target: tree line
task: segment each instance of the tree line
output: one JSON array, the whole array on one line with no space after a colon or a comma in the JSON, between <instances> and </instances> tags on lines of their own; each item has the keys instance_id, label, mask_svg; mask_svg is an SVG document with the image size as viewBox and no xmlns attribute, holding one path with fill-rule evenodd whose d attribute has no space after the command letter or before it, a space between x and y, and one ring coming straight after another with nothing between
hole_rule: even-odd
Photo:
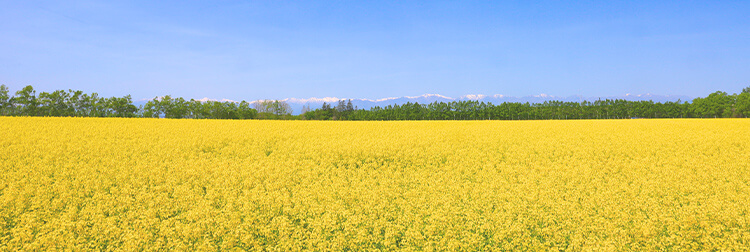
<instances>
[{"instance_id":1,"label":"tree line","mask_svg":"<svg viewBox=\"0 0 750 252\"><path fill-rule=\"evenodd\" d=\"M718 91L703 98L694 98L692 102L682 101L671 102L631 101L620 99L610 99L578 102L546 101L542 103L530 103L504 102L498 105L477 101L471 101L433 102L428 104L412 103L390 105L383 107L373 107L368 110L362 109L353 109L350 101L340 100L336 106L324 103L321 108L309 111L302 114L305 119L320 120L536 120L559 119L614 119L637 118L746 118L750 116L750 86L738 94L729 95L725 92Z\"/></svg>"},{"instance_id":2,"label":"tree line","mask_svg":"<svg viewBox=\"0 0 750 252\"><path fill-rule=\"evenodd\" d=\"M135 106L130 95L119 97L101 97L96 93L88 94L75 90L57 90L53 92L36 92L32 86L27 86L12 95L5 85L0 85L0 116L58 116L81 117L126 117L216 119L277 119L292 120L296 119L317 120L534 120L557 119L612 119L635 118L746 118L750 116L750 87L744 89L738 94L730 94L720 91L688 101L665 102L614 100L609 99L577 102L547 101L540 103L529 103L505 102L496 105L488 102L470 101L435 102L427 104L414 103L398 104L366 109L357 109L350 100L340 100L336 105L324 103L321 108L312 109L308 106L303 107L301 115L292 115L292 108L287 102L276 100L264 100L252 102L214 101L186 100L180 97L174 98L168 95L154 98L141 106Z\"/></svg>"},{"instance_id":3,"label":"tree line","mask_svg":"<svg viewBox=\"0 0 750 252\"><path fill-rule=\"evenodd\" d=\"M6 85L0 85L0 116L40 116L63 117L132 117L155 118L227 119L294 119L290 105L283 101L264 100L253 102L214 101L186 100L180 97L174 98L169 95L154 98L141 106L135 106L130 95L122 97L101 97L96 93L89 94L76 90L57 90L53 92L43 92L37 93L32 86L27 86L11 95Z\"/></svg>"}]
</instances>

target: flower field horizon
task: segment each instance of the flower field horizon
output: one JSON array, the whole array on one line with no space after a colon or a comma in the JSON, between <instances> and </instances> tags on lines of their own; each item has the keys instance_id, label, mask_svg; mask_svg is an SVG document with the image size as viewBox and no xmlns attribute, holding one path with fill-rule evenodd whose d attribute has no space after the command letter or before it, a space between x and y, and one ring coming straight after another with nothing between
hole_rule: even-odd
<instances>
[{"instance_id":1,"label":"flower field horizon","mask_svg":"<svg viewBox=\"0 0 750 252\"><path fill-rule=\"evenodd\" d=\"M86 118L0 117L0 250L104 250L108 251L157 250L258 250L281 251L316 250L473 250L748 250L750 244L750 119L551 120L547 121L317 121L198 120Z\"/></svg>"}]
</instances>

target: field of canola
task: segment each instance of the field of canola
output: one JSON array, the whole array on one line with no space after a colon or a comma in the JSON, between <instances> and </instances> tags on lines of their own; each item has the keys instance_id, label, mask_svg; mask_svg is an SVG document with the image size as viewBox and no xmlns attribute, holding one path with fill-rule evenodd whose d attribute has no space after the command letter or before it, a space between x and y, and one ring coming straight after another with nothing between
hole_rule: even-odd
<instances>
[{"instance_id":1,"label":"field of canola","mask_svg":"<svg viewBox=\"0 0 750 252\"><path fill-rule=\"evenodd\" d=\"M0 118L0 250L218 250L268 250L272 251L319 250L584 250L698 250L714 249L741 250L750 248L750 120L720 120L479 121L336 122L62 118Z\"/></svg>"}]
</instances>

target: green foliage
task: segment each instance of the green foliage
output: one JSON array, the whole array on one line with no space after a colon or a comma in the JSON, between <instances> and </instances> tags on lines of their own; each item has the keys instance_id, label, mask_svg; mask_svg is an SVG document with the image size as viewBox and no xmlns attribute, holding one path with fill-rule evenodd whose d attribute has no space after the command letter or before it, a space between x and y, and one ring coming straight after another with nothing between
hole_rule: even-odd
<instances>
[{"instance_id":1,"label":"green foliage","mask_svg":"<svg viewBox=\"0 0 750 252\"><path fill-rule=\"evenodd\" d=\"M333 108L331 105L324 102L321 109L312 110L303 112L302 116L306 119L313 120L362 120L361 117L356 115L358 113L362 113L358 110L355 110L351 100L339 100L337 105Z\"/></svg>"},{"instance_id":2,"label":"green foliage","mask_svg":"<svg viewBox=\"0 0 750 252\"><path fill-rule=\"evenodd\" d=\"M18 114L26 116L37 116L37 109L39 104L36 98L36 92L33 87L29 85L20 90L16 92L16 96L12 100L13 102L19 110Z\"/></svg>"},{"instance_id":3,"label":"green foliage","mask_svg":"<svg viewBox=\"0 0 750 252\"><path fill-rule=\"evenodd\" d=\"M12 110L10 98L9 91L8 87L3 84L4 85L0 85L0 116L6 116L11 114L11 108Z\"/></svg>"},{"instance_id":4,"label":"green foliage","mask_svg":"<svg viewBox=\"0 0 750 252\"><path fill-rule=\"evenodd\" d=\"M259 118L264 119L278 119L292 114L292 110L290 105L284 101L276 100L258 100L253 103L254 108L258 112Z\"/></svg>"},{"instance_id":5,"label":"green foliage","mask_svg":"<svg viewBox=\"0 0 750 252\"><path fill-rule=\"evenodd\" d=\"M661 103L650 101L605 100L574 102L548 101L541 103L515 103L505 102L498 105L476 101L435 102L428 104L411 103L391 105L383 107L374 107L368 110L355 110L342 113L339 105L334 108L325 103L321 108L303 113L304 118L312 120L537 120L560 119L610 119L643 118L739 117L746 117L750 112L750 95L728 95L723 92L716 92L705 98L696 98L692 104L683 101Z\"/></svg>"},{"instance_id":6,"label":"green foliage","mask_svg":"<svg viewBox=\"0 0 750 252\"><path fill-rule=\"evenodd\" d=\"M255 109L251 108L248 102L244 101L239 103L231 102L207 101L203 102L192 99L188 102L182 98L173 98L168 95L161 98L157 97L147 102L141 110L142 117L151 118L172 118L177 119L181 118L202 119L255 119L258 113Z\"/></svg>"},{"instance_id":7,"label":"green foliage","mask_svg":"<svg viewBox=\"0 0 750 252\"><path fill-rule=\"evenodd\" d=\"M681 101L660 103L651 101L602 100L575 102L549 101L541 103L519 103L505 102L498 105L477 101L434 102L429 104L411 103L390 105L383 107L374 107L368 110L355 108L350 100L341 100L334 104L324 103L322 107L313 110L306 106L300 116L293 116L291 107L286 102L278 100L263 100L252 102L210 101L186 100L180 97L174 98L169 95L154 98L139 108L134 105L131 96L103 98L96 93L86 94L81 91L61 90L37 93L32 86L27 86L11 95L6 85L0 85L0 116L66 116L89 117L123 117L217 119L270 119L291 120L296 119L319 120L536 120L559 119L612 119L635 118L715 118L746 117L750 116L750 87L744 89L742 93L730 95L725 92L717 91L705 97L693 99L691 103Z\"/></svg>"},{"instance_id":8,"label":"green foliage","mask_svg":"<svg viewBox=\"0 0 750 252\"><path fill-rule=\"evenodd\" d=\"M745 118L750 117L750 92L744 92L738 95L737 96L735 102L735 106L734 106L737 117L741 117Z\"/></svg>"},{"instance_id":9,"label":"green foliage","mask_svg":"<svg viewBox=\"0 0 750 252\"><path fill-rule=\"evenodd\" d=\"M85 94L81 91L67 90L57 90L53 92L40 92L37 98L36 93L32 86L26 86L21 90L17 91L15 96L9 98L7 104L0 102L0 115L23 116L50 116L103 117L134 117L138 116L138 108L132 104L132 100L131 96L105 98L99 97L97 93ZM0 91L0 99L3 100L3 91Z\"/></svg>"}]
</instances>

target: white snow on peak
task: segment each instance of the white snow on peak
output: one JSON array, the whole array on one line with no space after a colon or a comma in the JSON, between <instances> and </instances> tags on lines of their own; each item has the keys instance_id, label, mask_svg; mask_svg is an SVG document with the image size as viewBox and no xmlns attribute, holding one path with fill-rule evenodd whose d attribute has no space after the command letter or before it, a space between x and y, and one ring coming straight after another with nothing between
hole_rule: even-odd
<instances>
[{"instance_id":1,"label":"white snow on peak","mask_svg":"<svg viewBox=\"0 0 750 252\"><path fill-rule=\"evenodd\" d=\"M551 98L555 96L551 96L543 93L539 95L534 95L534 97L543 98Z\"/></svg>"},{"instance_id":2,"label":"white snow on peak","mask_svg":"<svg viewBox=\"0 0 750 252\"><path fill-rule=\"evenodd\" d=\"M470 95L465 95L460 97L460 99L465 100L481 100L487 98L506 98L506 96L501 94L488 95L480 94L468 94Z\"/></svg>"},{"instance_id":3,"label":"white snow on peak","mask_svg":"<svg viewBox=\"0 0 750 252\"><path fill-rule=\"evenodd\" d=\"M288 98L281 100L291 103L303 103L301 104L308 103L323 103L323 102L327 103L331 103L336 102L343 99L340 99L336 97L328 97L320 98L312 97L307 99L301 98Z\"/></svg>"},{"instance_id":4,"label":"white snow on peak","mask_svg":"<svg viewBox=\"0 0 750 252\"><path fill-rule=\"evenodd\" d=\"M202 102L204 103L209 101L213 101L226 102L238 103L238 102L233 100L227 99L213 99L205 97L200 99L196 99L194 100Z\"/></svg>"},{"instance_id":5,"label":"white snow on peak","mask_svg":"<svg viewBox=\"0 0 750 252\"><path fill-rule=\"evenodd\" d=\"M402 98L413 99L422 98L437 97L452 100L454 99L449 97L436 94L424 94L426 95L416 96L393 97L389 97L377 99L355 99L347 98L329 97L319 98L315 97L307 98L289 98L281 100L291 103L302 103L300 104L309 103L321 103L325 102L328 103L332 103L337 102L341 100L349 100L373 102L380 102L398 99Z\"/></svg>"},{"instance_id":6,"label":"white snow on peak","mask_svg":"<svg viewBox=\"0 0 750 252\"><path fill-rule=\"evenodd\" d=\"M388 98L374 99L376 100L368 99L358 99L362 101L379 102L391 100L397 99L400 97L386 97Z\"/></svg>"},{"instance_id":7,"label":"white snow on peak","mask_svg":"<svg viewBox=\"0 0 750 252\"><path fill-rule=\"evenodd\" d=\"M315 97L305 98L287 98L279 100L294 104L320 104L324 103L334 104L341 100L349 100L363 102L379 103L393 101L395 102L400 99L413 100L423 98L434 100L438 100L440 99L449 101L462 100L486 100L497 99L501 100L510 99L523 99L532 97L546 100L557 99L569 99L575 96L567 97L560 97L542 93L538 95L523 97L506 96L501 94L488 95L480 94L469 94L454 98L437 94L425 94L417 96L385 97L387 98L373 99L363 99L328 97L319 98ZM616 97L640 99L655 97L662 97L649 93L639 94L627 93L621 96L612 96ZM197 100L201 102L214 101L238 103L237 101L226 99L214 99L205 97ZM139 100L142 101L161 100L165 96L159 96L154 98L150 98ZM586 97L576 96L578 100L582 99L586 99ZM250 101L251 104L258 102L256 101ZM668 95L666 97L677 97Z\"/></svg>"},{"instance_id":8,"label":"white snow on peak","mask_svg":"<svg viewBox=\"0 0 750 252\"><path fill-rule=\"evenodd\" d=\"M475 100L479 100L484 98L488 96L481 94L468 94L470 95L465 95L460 98L464 99Z\"/></svg>"},{"instance_id":9,"label":"white snow on peak","mask_svg":"<svg viewBox=\"0 0 750 252\"><path fill-rule=\"evenodd\" d=\"M390 97L378 99L357 99L363 101L375 102L379 102L404 98L410 99L427 98L434 97L451 100L454 100L454 98L449 97L438 94L425 94L418 96L414 96L394 97Z\"/></svg>"},{"instance_id":10,"label":"white snow on peak","mask_svg":"<svg viewBox=\"0 0 750 252\"><path fill-rule=\"evenodd\" d=\"M421 98L425 98L434 97L441 98L445 99L454 100L453 98L445 96L438 94L424 94L420 96L406 96L406 98L412 99Z\"/></svg>"}]
</instances>

